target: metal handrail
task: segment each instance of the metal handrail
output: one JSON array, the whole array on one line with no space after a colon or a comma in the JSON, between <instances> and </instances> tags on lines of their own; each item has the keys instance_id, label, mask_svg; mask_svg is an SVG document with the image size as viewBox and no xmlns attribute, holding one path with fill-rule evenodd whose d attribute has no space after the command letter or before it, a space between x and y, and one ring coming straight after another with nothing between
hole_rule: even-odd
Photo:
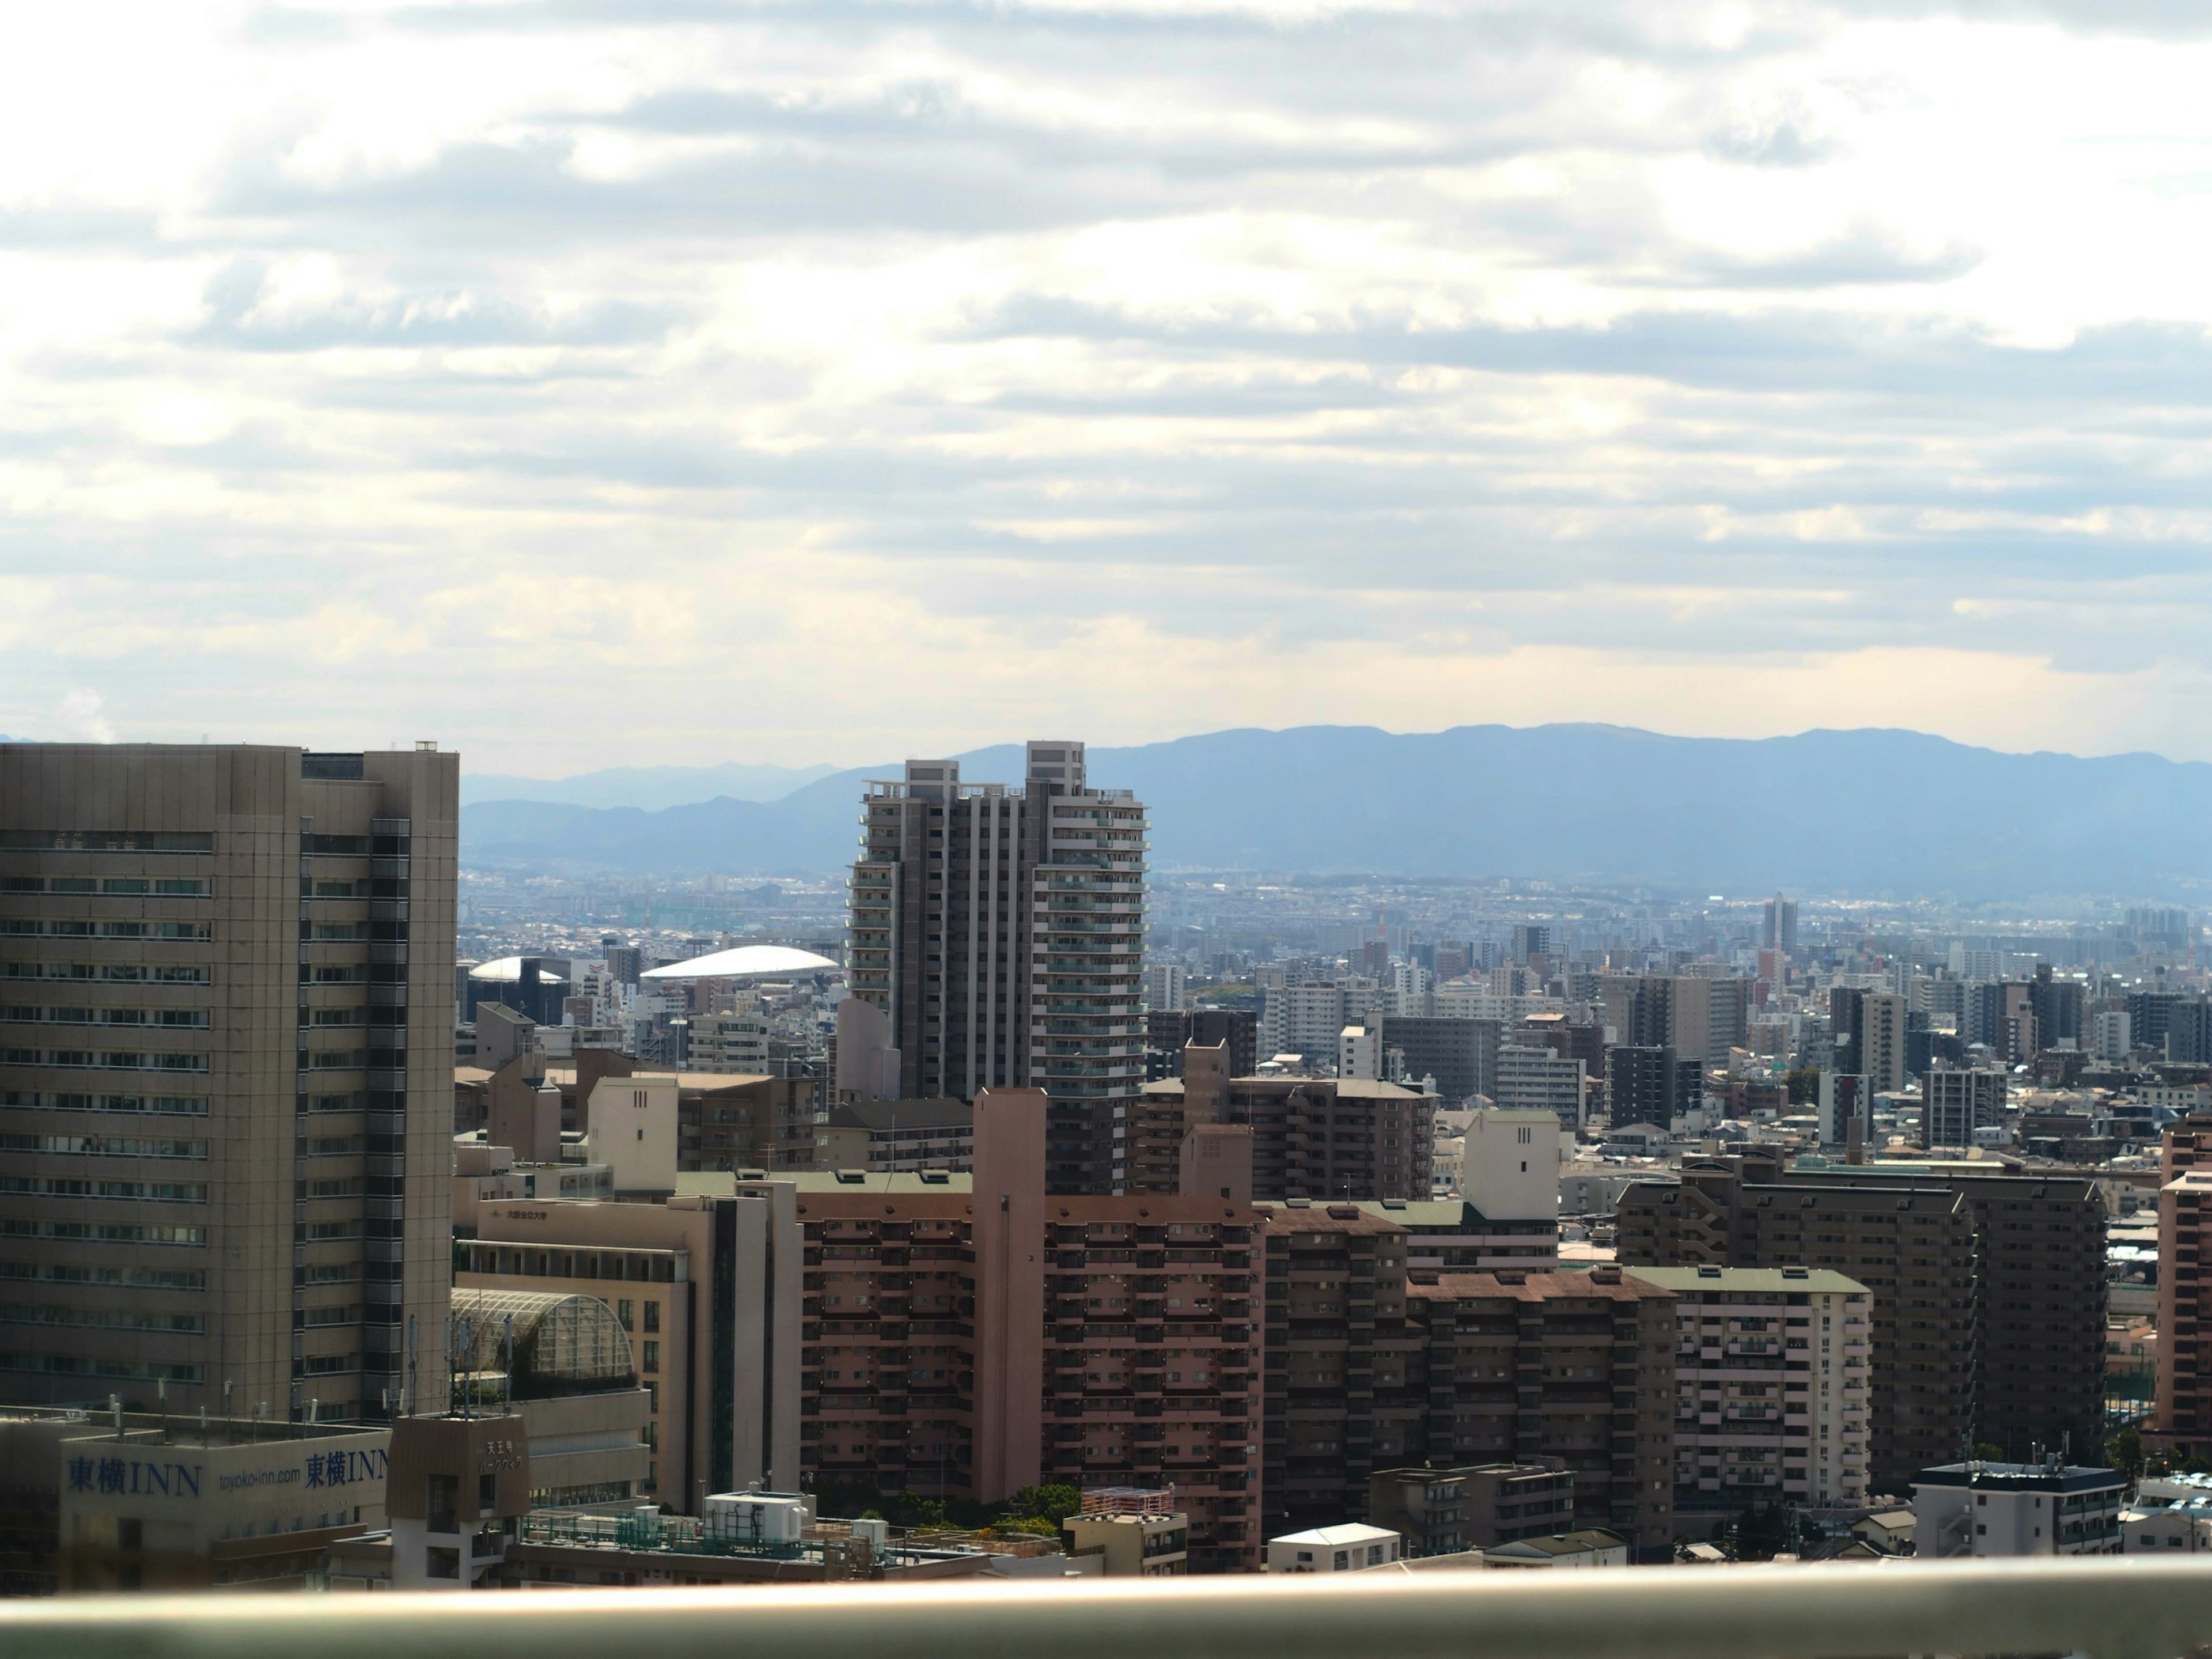
<instances>
[{"instance_id":1,"label":"metal handrail","mask_svg":"<svg viewBox=\"0 0 2212 1659\"><path fill-rule=\"evenodd\" d=\"M1386 1650L1392 1659L1842 1659L1846 1656L2080 1651L2099 1659L2171 1659L2212 1642L2212 1561L2044 1559L2034 1561L1637 1569L1566 1572L1438 1571L1170 1581L991 1583L400 1595L116 1596L0 1604L0 1650L16 1659L568 1659L646 1646L659 1659L806 1659L829 1653L880 1653L918 1659L1125 1659L1134 1651L1174 1659L1361 1659Z\"/></svg>"}]
</instances>

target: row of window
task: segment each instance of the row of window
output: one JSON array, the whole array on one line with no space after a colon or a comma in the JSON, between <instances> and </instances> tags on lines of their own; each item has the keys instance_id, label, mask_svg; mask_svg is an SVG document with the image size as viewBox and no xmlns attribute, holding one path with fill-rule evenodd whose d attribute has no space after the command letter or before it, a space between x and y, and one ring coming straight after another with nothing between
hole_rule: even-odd
<instances>
[{"instance_id":1,"label":"row of window","mask_svg":"<svg viewBox=\"0 0 2212 1659\"><path fill-rule=\"evenodd\" d=\"M31 1005L0 1005L0 1020L21 1024L155 1027L206 1030L210 1026L210 1013L203 1009L167 1009L110 1008L95 1010L88 1007Z\"/></svg>"},{"instance_id":2,"label":"row of window","mask_svg":"<svg viewBox=\"0 0 2212 1659\"><path fill-rule=\"evenodd\" d=\"M6 918L0 920L0 936L18 937L129 939L138 939L205 941L213 939L212 925L206 922Z\"/></svg>"},{"instance_id":3,"label":"row of window","mask_svg":"<svg viewBox=\"0 0 2212 1659\"><path fill-rule=\"evenodd\" d=\"M95 1223L0 1218L0 1237L109 1243L142 1244L203 1249L206 1243L206 1228L198 1224Z\"/></svg>"},{"instance_id":4,"label":"row of window","mask_svg":"<svg viewBox=\"0 0 2212 1659\"><path fill-rule=\"evenodd\" d=\"M208 1115L208 1100L202 1097L154 1096L10 1091L0 1091L0 1106L60 1111L158 1115L204 1117Z\"/></svg>"},{"instance_id":5,"label":"row of window","mask_svg":"<svg viewBox=\"0 0 2212 1659\"><path fill-rule=\"evenodd\" d=\"M54 1262L13 1261L0 1263L0 1278L110 1287L180 1291L204 1291L207 1286L204 1269L160 1269L133 1266L98 1265L94 1266Z\"/></svg>"},{"instance_id":6,"label":"row of window","mask_svg":"<svg viewBox=\"0 0 2212 1659\"><path fill-rule=\"evenodd\" d=\"M52 1177L0 1176L0 1194L117 1200L204 1204L207 1200L207 1182L172 1182Z\"/></svg>"},{"instance_id":7,"label":"row of window","mask_svg":"<svg viewBox=\"0 0 2212 1659\"><path fill-rule=\"evenodd\" d=\"M11 962L0 965L0 978L9 979L88 981L203 984L210 982L211 970L202 965L124 963L100 964L27 962Z\"/></svg>"},{"instance_id":8,"label":"row of window","mask_svg":"<svg viewBox=\"0 0 2212 1659\"><path fill-rule=\"evenodd\" d=\"M80 876L30 877L0 877L0 894L51 894L176 897L209 897L210 885L206 878L128 877L94 878Z\"/></svg>"},{"instance_id":9,"label":"row of window","mask_svg":"<svg viewBox=\"0 0 2212 1659\"><path fill-rule=\"evenodd\" d=\"M204 1316L198 1313L159 1313L126 1309L93 1308L78 1305L0 1304L0 1323L30 1324L199 1335L204 1332Z\"/></svg>"},{"instance_id":10,"label":"row of window","mask_svg":"<svg viewBox=\"0 0 2212 1659\"><path fill-rule=\"evenodd\" d=\"M205 1161L208 1155L208 1142L203 1139L163 1139L89 1135L45 1135L0 1133L0 1152L64 1154L89 1157L141 1158Z\"/></svg>"},{"instance_id":11,"label":"row of window","mask_svg":"<svg viewBox=\"0 0 2212 1659\"><path fill-rule=\"evenodd\" d=\"M0 1352L0 1370L137 1381L164 1380L194 1385L203 1382L203 1366L195 1363L175 1363L112 1358Z\"/></svg>"},{"instance_id":12,"label":"row of window","mask_svg":"<svg viewBox=\"0 0 2212 1659\"><path fill-rule=\"evenodd\" d=\"M103 1051L55 1050L0 1048L0 1065L30 1066L44 1066L88 1069L118 1069L205 1073L210 1069L207 1054Z\"/></svg>"}]
</instances>

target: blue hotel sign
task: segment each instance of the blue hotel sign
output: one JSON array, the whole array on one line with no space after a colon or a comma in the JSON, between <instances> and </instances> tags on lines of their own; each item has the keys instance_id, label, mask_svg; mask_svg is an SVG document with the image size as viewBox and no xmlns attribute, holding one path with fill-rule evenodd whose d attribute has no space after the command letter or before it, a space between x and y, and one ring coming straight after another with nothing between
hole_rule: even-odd
<instances>
[{"instance_id":1,"label":"blue hotel sign","mask_svg":"<svg viewBox=\"0 0 2212 1659\"><path fill-rule=\"evenodd\" d=\"M70 1492L106 1495L196 1498L201 1496L204 1465L172 1461L149 1461L118 1456L77 1455L67 1460L67 1486ZM324 1451L309 1449L301 1463L217 1473L216 1486L224 1493L266 1486L291 1486L307 1490L344 1488L385 1480L389 1454L381 1447Z\"/></svg>"}]
</instances>

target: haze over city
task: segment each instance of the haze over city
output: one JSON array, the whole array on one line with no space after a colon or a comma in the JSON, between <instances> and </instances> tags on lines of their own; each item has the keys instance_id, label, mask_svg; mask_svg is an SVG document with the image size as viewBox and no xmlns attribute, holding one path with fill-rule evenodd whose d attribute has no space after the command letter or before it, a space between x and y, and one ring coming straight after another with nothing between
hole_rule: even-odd
<instances>
[{"instance_id":1,"label":"haze over city","mask_svg":"<svg viewBox=\"0 0 2212 1659\"><path fill-rule=\"evenodd\" d=\"M694 1659L1864 1659L1897 1654L2198 1659L2212 1652L2212 10L2166 0L104 0L11 11L0 49L0 1654Z\"/></svg>"}]
</instances>

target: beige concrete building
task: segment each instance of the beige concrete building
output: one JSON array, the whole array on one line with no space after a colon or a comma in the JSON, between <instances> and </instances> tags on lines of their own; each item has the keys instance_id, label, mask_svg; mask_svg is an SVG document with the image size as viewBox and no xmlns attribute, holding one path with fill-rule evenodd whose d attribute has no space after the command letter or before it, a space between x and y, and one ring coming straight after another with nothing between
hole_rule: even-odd
<instances>
[{"instance_id":1,"label":"beige concrete building","mask_svg":"<svg viewBox=\"0 0 2212 1659\"><path fill-rule=\"evenodd\" d=\"M755 1486L793 1491L799 1483L800 1236L791 1182L721 1176L721 1193L684 1192L662 1204L534 1201L488 1202L479 1212L477 1238L458 1244L458 1286L592 1296L606 1302L631 1340L640 1382L648 1399L647 1439L653 1454L641 1478L641 1494L674 1510L699 1515L708 1494Z\"/></svg>"},{"instance_id":2,"label":"beige concrete building","mask_svg":"<svg viewBox=\"0 0 2212 1659\"><path fill-rule=\"evenodd\" d=\"M155 1405L272 1419L374 1417L393 1408L408 1386L407 1331L414 1321L424 1374L441 1373L450 1244L454 866L459 759L423 744L413 751L329 754L283 747L0 744L0 1400Z\"/></svg>"},{"instance_id":3,"label":"beige concrete building","mask_svg":"<svg viewBox=\"0 0 2212 1659\"><path fill-rule=\"evenodd\" d=\"M1748 1504L1855 1508L1864 1504L1868 1492L1872 1296L1864 1285L1832 1269L1735 1267L1624 1268L1626 1275L1671 1291L1676 1298L1674 1476L1677 1524L1686 1524L1698 1511L1735 1516Z\"/></svg>"},{"instance_id":4,"label":"beige concrete building","mask_svg":"<svg viewBox=\"0 0 2212 1659\"><path fill-rule=\"evenodd\" d=\"M90 1418L52 1408L0 1409L0 1489L7 1492L5 1525L0 1527L0 1594L17 1595L178 1591L216 1588L296 1589L316 1583L330 1545L380 1526L385 1519L388 1429L132 1413Z\"/></svg>"}]
</instances>

